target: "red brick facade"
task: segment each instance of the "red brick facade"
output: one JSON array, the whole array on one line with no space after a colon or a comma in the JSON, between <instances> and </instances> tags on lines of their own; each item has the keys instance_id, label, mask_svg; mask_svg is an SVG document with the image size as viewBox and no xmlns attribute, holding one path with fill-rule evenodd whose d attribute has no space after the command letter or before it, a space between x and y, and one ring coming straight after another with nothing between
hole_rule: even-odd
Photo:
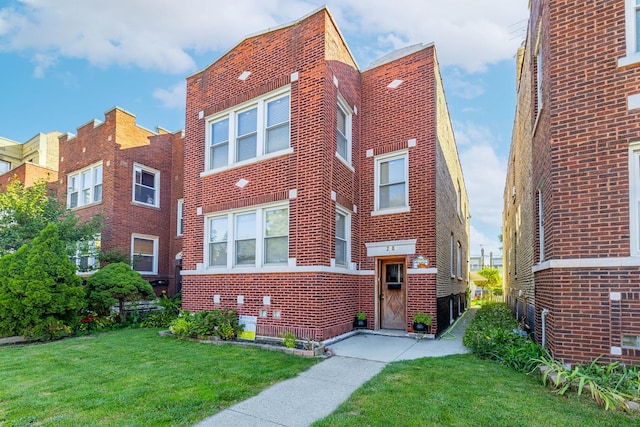
<instances>
[{"instance_id":1,"label":"red brick facade","mask_svg":"<svg viewBox=\"0 0 640 427\"><path fill-rule=\"evenodd\" d=\"M543 339L556 358L581 362L603 355L605 359L640 362L640 290L637 279L640 268L640 255L638 251L638 162L636 142L640 142L638 96L640 89L640 71L635 42L635 12L624 14L632 2L608 2L605 6L587 2L574 3L534 0L532 4L524 67L531 71L521 76L531 79L531 94L529 115L520 119L530 121L531 137L522 143L531 145L531 178L524 176L528 168L519 168L521 159L510 165L510 172L516 179L531 180L528 204L533 212L528 227L534 232L523 236L531 249L527 255L533 265L535 292L535 330L538 341ZM505 252L516 247L505 240ZM537 94L537 87L541 87L541 99Z\"/></svg>"},{"instance_id":2,"label":"red brick facade","mask_svg":"<svg viewBox=\"0 0 640 427\"><path fill-rule=\"evenodd\" d=\"M114 250L128 256L132 253L132 235L138 235L157 239L157 274L143 274L144 278L152 283L158 295L163 289L172 295L175 291L176 257L181 251L181 237L176 237L176 213L177 199L182 198L182 132L171 134L161 129L156 133L136 125L135 116L116 107L106 113L104 122L92 121L78 128L76 136L67 134L60 137L60 155L58 196L63 201L67 201L71 184L68 176L93 165L102 165L102 194L100 200L72 207L81 219L99 214L103 216L104 226L101 235L101 248L103 252ZM154 197L160 197L157 206L136 202L133 197L134 187L134 166L140 166L156 172Z\"/></svg>"},{"instance_id":3,"label":"red brick facade","mask_svg":"<svg viewBox=\"0 0 640 427\"><path fill-rule=\"evenodd\" d=\"M437 304L439 296L455 302L455 318L463 308L467 284L468 230L467 198L445 102L433 46L414 47L383 60L361 73L328 12L324 8L295 23L244 40L209 67L187 79L184 188L185 220L182 287L184 308L196 310L233 306L240 314L258 316L258 334L273 335L289 330L301 338L323 340L351 330L355 313L365 310L370 328L383 328L382 289L379 280L387 258L402 266L404 309L399 330L410 330L413 312L424 311L438 319ZM269 131L259 127L263 119L269 127L268 113L277 100L288 103L288 145L267 154ZM286 254L274 263L269 258L267 217L279 209L286 212ZM460 273L450 278L450 254L438 256L436 243L445 240L448 249L451 234L460 245ZM256 108L258 127L249 159L242 158L244 117L249 117ZM399 208L389 209L383 173L388 168L403 177L387 190ZM338 116L345 115L346 149L341 152ZM249 257L250 265L241 265L244 261L245 234L255 247ZM337 238L344 222L337 223L337 211L346 224L347 244ZM241 220L254 217L257 225L247 228ZM445 322L433 325L442 331L450 322L448 309ZM455 215L457 198L461 201L460 215ZM429 260L418 266L418 255ZM398 87L388 87L395 80L401 81ZM440 271L445 271L446 280L440 280ZM341 257L343 244L349 254ZM438 219L438 210L448 212Z\"/></svg>"}]
</instances>

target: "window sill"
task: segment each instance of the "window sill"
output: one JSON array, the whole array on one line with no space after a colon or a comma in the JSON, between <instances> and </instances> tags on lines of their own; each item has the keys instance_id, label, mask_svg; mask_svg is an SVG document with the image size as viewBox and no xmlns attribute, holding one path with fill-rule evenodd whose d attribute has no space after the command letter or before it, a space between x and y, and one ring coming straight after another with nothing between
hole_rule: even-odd
<instances>
[{"instance_id":1,"label":"window sill","mask_svg":"<svg viewBox=\"0 0 640 427\"><path fill-rule=\"evenodd\" d=\"M77 210L90 207L101 204L102 202L102 200L94 202L92 202L81 206L77 206L72 208L71 207L67 207L67 209L74 211Z\"/></svg>"},{"instance_id":2,"label":"window sill","mask_svg":"<svg viewBox=\"0 0 640 427\"><path fill-rule=\"evenodd\" d=\"M141 207L153 209L158 210L160 210L160 207L155 205L148 204L136 201L132 201L131 204L131 205Z\"/></svg>"},{"instance_id":3,"label":"window sill","mask_svg":"<svg viewBox=\"0 0 640 427\"><path fill-rule=\"evenodd\" d=\"M402 213L406 213L410 212L410 207L401 207L399 208L392 208L381 210L372 211L370 216L378 216L396 214Z\"/></svg>"},{"instance_id":4,"label":"window sill","mask_svg":"<svg viewBox=\"0 0 640 427\"><path fill-rule=\"evenodd\" d=\"M355 173L355 170L351 163L345 159L337 152L336 151L335 155L350 171Z\"/></svg>"},{"instance_id":5,"label":"window sill","mask_svg":"<svg viewBox=\"0 0 640 427\"><path fill-rule=\"evenodd\" d=\"M253 158L221 167L213 169L209 169L204 171L200 173L200 178L204 177L217 174L226 171L269 160L282 156L292 154L294 151L292 147L265 155L258 157Z\"/></svg>"},{"instance_id":6,"label":"window sill","mask_svg":"<svg viewBox=\"0 0 640 427\"><path fill-rule=\"evenodd\" d=\"M158 274L157 272L139 271L137 271L140 275L145 276L157 276Z\"/></svg>"},{"instance_id":7,"label":"window sill","mask_svg":"<svg viewBox=\"0 0 640 427\"><path fill-rule=\"evenodd\" d=\"M636 54L618 58L617 67L620 68L640 63L640 53L636 53Z\"/></svg>"}]
</instances>

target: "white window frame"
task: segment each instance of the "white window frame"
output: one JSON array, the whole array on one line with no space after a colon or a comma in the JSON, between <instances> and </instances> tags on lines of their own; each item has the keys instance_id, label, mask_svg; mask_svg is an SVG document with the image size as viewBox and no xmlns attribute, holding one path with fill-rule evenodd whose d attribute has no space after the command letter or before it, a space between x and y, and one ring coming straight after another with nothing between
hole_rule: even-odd
<instances>
[{"instance_id":1,"label":"white window frame","mask_svg":"<svg viewBox=\"0 0 640 427\"><path fill-rule=\"evenodd\" d=\"M630 218L629 223L630 237L630 256L635 257L640 257L640 141L630 144L629 151L629 181Z\"/></svg>"},{"instance_id":2,"label":"white window frame","mask_svg":"<svg viewBox=\"0 0 640 427\"><path fill-rule=\"evenodd\" d=\"M177 212L176 235L179 236L183 236L184 228L184 199L178 199L177 202Z\"/></svg>"},{"instance_id":3,"label":"white window frame","mask_svg":"<svg viewBox=\"0 0 640 427\"><path fill-rule=\"evenodd\" d=\"M211 116L206 119L206 139L205 162L203 174L214 173L235 167L253 163L291 152L291 95L290 86L287 85L262 96L237 105L220 113ZM271 130L286 124L289 129L289 143L285 148L267 153L266 139L267 131L267 104L289 96L289 122L281 122L271 126ZM257 107L256 142L256 155L252 157L237 162L237 133L238 115L248 111ZM228 119L227 161L223 166L212 167L211 143L213 136L212 128L214 124Z\"/></svg>"},{"instance_id":4,"label":"white window frame","mask_svg":"<svg viewBox=\"0 0 640 427\"><path fill-rule=\"evenodd\" d=\"M132 184L132 203L159 208L160 206L160 186L161 180L160 171L156 169L143 165L139 163L134 163L133 167ZM154 194L153 203L136 200L136 186L138 185L136 182L136 172L146 172L154 175Z\"/></svg>"},{"instance_id":5,"label":"white window frame","mask_svg":"<svg viewBox=\"0 0 640 427\"><path fill-rule=\"evenodd\" d=\"M457 240L456 259L456 267L458 279L462 279L462 249L461 242Z\"/></svg>"},{"instance_id":6,"label":"white window frame","mask_svg":"<svg viewBox=\"0 0 640 427\"><path fill-rule=\"evenodd\" d=\"M536 118L542 110L543 106L543 95L544 73L544 63L543 59L542 38L542 26L540 21L536 36L535 54L536 64Z\"/></svg>"},{"instance_id":7,"label":"white window frame","mask_svg":"<svg viewBox=\"0 0 640 427\"><path fill-rule=\"evenodd\" d=\"M212 271L219 269L231 269L258 268L268 266L279 266L288 265L288 256L290 248L290 222L289 218L290 210L288 203L276 203L243 209L226 211L208 215L204 217L205 224L204 251L205 268ZM266 219L266 212L281 209L287 209L287 221L288 225L287 242L287 261L279 262L267 263L265 259L266 252L265 247L267 238L265 229ZM236 220L238 216L255 213L255 263L253 264L236 264ZM226 218L227 226L227 236L226 241L216 241L219 243L226 242L227 252L227 257L226 264L222 265L210 265L209 243L216 243L210 241L211 225L211 220Z\"/></svg>"},{"instance_id":8,"label":"white window frame","mask_svg":"<svg viewBox=\"0 0 640 427\"><path fill-rule=\"evenodd\" d=\"M348 104L340 94L338 94L337 110L337 114L341 111L345 116L345 130L346 134L342 134L337 126L337 115L336 116L336 156L346 164L351 167L352 165L352 120L353 112ZM339 136L338 134L342 135L345 139L345 144L346 156L343 156L338 149L338 140Z\"/></svg>"},{"instance_id":9,"label":"white window frame","mask_svg":"<svg viewBox=\"0 0 640 427\"><path fill-rule=\"evenodd\" d=\"M75 251L71 260L71 261L76 267L76 271L79 273L88 273L96 271L99 269L99 258L101 246L101 234L97 234L87 241L81 242L76 242L75 247ZM87 261L88 269L81 269L81 259L87 257Z\"/></svg>"},{"instance_id":10,"label":"white window frame","mask_svg":"<svg viewBox=\"0 0 640 427\"><path fill-rule=\"evenodd\" d=\"M451 233L450 236L450 274L451 278L455 278L455 261L454 248L454 244L455 242L453 233Z\"/></svg>"},{"instance_id":11,"label":"white window frame","mask_svg":"<svg viewBox=\"0 0 640 427\"><path fill-rule=\"evenodd\" d=\"M539 263L542 263L545 259L545 241L544 218L544 210L542 190L538 188L537 192L538 200L538 227L539 249Z\"/></svg>"},{"instance_id":12,"label":"white window frame","mask_svg":"<svg viewBox=\"0 0 640 427\"><path fill-rule=\"evenodd\" d=\"M342 215L345 219L345 238L343 239L337 236L337 220L335 227L335 234L334 238L336 242L334 242L334 265L336 266L348 268L350 264L351 260L351 219L352 213L348 210L340 205L336 205L336 215ZM345 244L345 262L343 263L338 262L336 255L337 240L342 240Z\"/></svg>"},{"instance_id":13,"label":"white window frame","mask_svg":"<svg viewBox=\"0 0 640 427\"><path fill-rule=\"evenodd\" d=\"M637 0L625 0L625 27L626 55L618 59L618 66L621 67L640 62L640 46L638 46L638 32L640 32L640 28L637 28L636 23L636 14L640 9L640 4L638 4Z\"/></svg>"},{"instance_id":14,"label":"white window frame","mask_svg":"<svg viewBox=\"0 0 640 427\"><path fill-rule=\"evenodd\" d=\"M371 214L372 216L390 214L410 212L409 199L409 155L408 150L403 150L382 155L375 157L374 164L374 210ZM380 201L379 190L380 192L380 169L382 164L391 161L403 158L404 160L404 188L405 206L382 208L379 207Z\"/></svg>"},{"instance_id":15,"label":"white window frame","mask_svg":"<svg viewBox=\"0 0 640 427\"><path fill-rule=\"evenodd\" d=\"M11 170L11 162L4 160L0 159L0 175L5 173ZM6 167L2 167L2 165L6 165Z\"/></svg>"},{"instance_id":16,"label":"white window frame","mask_svg":"<svg viewBox=\"0 0 640 427\"><path fill-rule=\"evenodd\" d=\"M141 274L150 275L158 275L158 262L159 254L158 250L159 246L159 237L157 236L142 234L133 233L131 236L131 250L130 254L131 256L131 264L133 269ZM145 271L135 270L134 257L140 255L134 252L134 243L135 239L153 241L153 250L152 271Z\"/></svg>"},{"instance_id":17,"label":"white window frame","mask_svg":"<svg viewBox=\"0 0 640 427\"><path fill-rule=\"evenodd\" d=\"M74 209L102 202L103 184L103 178L104 170L102 161L73 172L67 175L67 209ZM87 188L83 188L82 178L87 172L90 176L90 182ZM71 206L71 199L73 193L77 193L77 201L75 206ZM83 192L84 190L88 191L89 197L89 202L84 203ZM97 180L97 172L101 170L99 183ZM100 192L97 191L97 187L100 187ZM77 182L77 186L72 184Z\"/></svg>"}]
</instances>

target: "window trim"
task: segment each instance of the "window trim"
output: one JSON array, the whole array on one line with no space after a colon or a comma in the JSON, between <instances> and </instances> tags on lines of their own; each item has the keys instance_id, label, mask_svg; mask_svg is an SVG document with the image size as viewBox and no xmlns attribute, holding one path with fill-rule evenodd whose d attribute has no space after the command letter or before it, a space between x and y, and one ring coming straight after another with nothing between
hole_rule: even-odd
<instances>
[{"instance_id":1,"label":"window trim","mask_svg":"<svg viewBox=\"0 0 640 427\"><path fill-rule=\"evenodd\" d=\"M139 205L158 208L160 207L160 194L161 172L158 170L144 165L136 162L135 161L133 165L132 184L132 203ZM141 201L136 200L136 170L144 171L148 173L154 173L154 203L149 203Z\"/></svg>"},{"instance_id":2,"label":"window trim","mask_svg":"<svg viewBox=\"0 0 640 427\"><path fill-rule=\"evenodd\" d=\"M158 275L159 247L159 237L151 235L132 233L131 236L130 248L131 262L132 269L133 269L143 275ZM137 256L134 252L134 242L136 238L143 240L148 240L153 241L153 254L152 271L143 271L135 270L134 256Z\"/></svg>"},{"instance_id":3,"label":"window trim","mask_svg":"<svg viewBox=\"0 0 640 427\"><path fill-rule=\"evenodd\" d=\"M462 280L462 249L461 242L457 240L456 257L456 267L457 275L458 279Z\"/></svg>"},{"instance_id":4,"label":"window trim","mask_svg":"<svg viewBox=\"0 0 640 427\"><path fill-rule=\"evenodd\" d=\"M99 161L90 165L67 174L67 198L66 205L68 209L77 209L96 204L101 203L102 201L104 177L104 169L103 162ZM87 203L80 203L83 201L82 194L83 190L82 179L83 174L89 172L91 182L89 188L89 198L91 200ZM77 195L77 202L76 206L71 207L71 197L74 192L70 182L75 178L78 182ZM98 185L95 180L97 168L102 169L101 180ZM96 196L96 188L99 184L101 188L100 195L100 199L94 200Z\"/></svg>"},{"instance_id":5,"label":"window trim","mask_svg":"<svg viewBox=\"0 0 640 427\"><path fill-rule=\"evenodd\" d=\"M177 237L183 236L184 230L184 200L185 199L181 198L177 200L177 208L176 215L177 219L176 228L176 236L179 236Z\"/></svg>"},{"instance_id":6,"label":"window trim","mask_svg":"<svg viewBox=\"0 0 640 427\"><path fill-rule=\"evenodd\" d=\"M340 239L345 241L345 263L343 264L338 262L336 255L336 246L335 241L339 239L337 234L337 222L336 220L334 235L334 255L333 262L334 266L339 267L349 268L351 261L351 230L352 212L349 210L338 204L337 203L335 211L337 216L339 214L345 217L345 239Z\"/></svg>"},{"instance_id":7,"label":"window trim","mask_svg":"<svg viewBox=\"0 0 640 427\"><path fill-rule=\"evenodd\" d=\"M353 149L352 140L353 133L352 129L353 125L352 122L353 112L352 110L344 98L338 93L336 117L336 157L344 162L348 166L352 166ZM339 153L338 146L337 132L339 132L337 125L338 110L341 110L345 115L345 129L346 135L342 135L346 140L346 158Z\"/></svg>"},{"instance_id":8,"label":"window trim","mask_svg":"<svg viewBox=\"0 0 640 427\"><path fill-rule=\"evenodd\" d=\"M219 172L241 166L258 162L266 159L275 157L292 152L291 143L291 89L289 84L261 96L252 99L205 118L205 162L203 172L201 176ZM289 143L286 148L266 153L267 117L267 103L283 98L289 95ZM237 162L237 115L248 111L257 107L256 140L256 155L252 157ZM228 127L227 152L227 162L223 166L213 167L211 163L212 159L211 151L212 125L226 119L229 121ZM282 122L272 127L283 126L285 122Z\"/></svg>"},{"instance_id":9,"label":"window trim","mask_svg":"<svg viewBox=\"0 0 640 427\"><path fill-rule=\"evenodd\" d=\"M625 0L625 56L618 58L618 67L622 67L634 64L640 62L640 46L637 46L637 34L640 30L639 28L636 28L636 20L635 18L636 10L640 10L640 5L636 5L636 0Z\"/></svg>"},{"instance_id":10,"label":"window trim","mask_svg":"<svg viewBox=\"0 0 640 427\"><path fill-rule=\"evenodd\" d=\"M410 212L409 193L409 153L407 149L402 150L377 156L374 159L374 208L371 214L372 216ZM381 164L401 158L404 158L404 179L405 206L401 206L385 208L379 208L380 198L379 194L380 186L380 170Z\"/></svg>"},{"instance_id":11,"label":"window trim","mask_svg":"<svg viewBox=\"0 0 640 427\"><path fill-rule=\"evenodd\" d=\"M204 216L204 228L205 234L203 252L204 268L208 271L214 271L222 269L236 270L251 269L275 266L286 266L289 262L289 256L287 255L287 261L279 263L267 263L264 258L266 237L265 226L265 212L280 209L287 209L287 220L288 224L287 243L287 254L290 254L290 207L288 201L284 203L280 202L244 208L212 213ZM236 264L236 217L242 215L249 214L254 212L256 225L255 236L255 262L252 264ZM210 221L219 218L227 218L227 237L226 241L227 249L227 262L223 265L210 265L209 259L210 253Z\"/></svg>"},{"instance_id":12,"label":"window trim","mask_svg":"<svg viewBox=\"0 0 640 427\"><path fill-rule=\"evenodd\" d=\"M630 216L629 220L630 240L630 257L640 257L640 141L630 143L629 150L629 186Z\"/></svg>"},{"instance_id":13,"label":"window trim","mask_svg":"<svg viewBox=\"0 0 640 427\"><path fill-rule=\"evenodd\" d=\"M545 261L545 240L544 217L544 203L542 191L539 187L537 190L538 206L538 219L537 224L538 228L539 248L539 257L538 262L541 263Z\"/></svg>"},{"instance_id":14,"label":"window trim","mask_svg":"<svg viewBox=\"0 0 640 427\"><path fill-rule=\"evenodd\" d=\"M455 278L455 261L454 246L454 242L455 242L453 233L451 233L450 236L450 276L451 278Z\"/></svg>"}]
</instances>

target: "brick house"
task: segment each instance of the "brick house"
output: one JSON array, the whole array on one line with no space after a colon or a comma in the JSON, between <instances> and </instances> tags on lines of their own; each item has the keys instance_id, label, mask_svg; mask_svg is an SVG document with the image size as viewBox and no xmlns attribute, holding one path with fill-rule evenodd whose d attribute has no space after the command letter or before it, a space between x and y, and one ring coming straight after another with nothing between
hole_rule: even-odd
<instances>
[{"instance_id":1,"label":"brick house","mask_svg":"<svg viewBox=\"0 0 640 427\"><path fill-rule=\"evenodd\" d=\"M28 141L22 143L0 137L0 188L6 186L10 180L16 177L28 187L41 179L48 182L55 182L58 178L58 139L60 132L53 131L48 133L39 133Z\"/></svg>"},{"instance_id":2,"label":"brick house","mask_svg":"<svg viewBox=\"0 0 640 427\"><path fill-rule=\"evenodd\" d=\"M133 258L133 267L153 285L156 292L167 291L171 296L179 287L179 269L181 264L182 224L182 183L183 147L182 132L170 133L160 128L154 132L138 126L133 115L117 107L105 113L105 122L93 120L77 128L77 135L63 134L59 140L59 168L58 195L82 220L98 214L103 216L104 229L86 248L79 248L75 260L81 272L89 274L99 266L94 249L100 249L104 252L114 251Z\"/></svg>"},{"instance_id":3,"label":"brick house","mask_svg":"<svg viewBox=\"0 0 640 427\"><path fill-rule=\"evenodd\" d=\"M258 335L276 335L289 330L300 338L323 340L351 330L356 312L366 311L369 329L411 330L413 313L422 311L434 316L434 327L440 332L465 310L468 279L468 201L433 44L413 46L390 54L360 71L326 7L295 22L246 38L210 66L187 78L185 149L183 308L198 310L228 307L258 318Z\"/></svg>"},{"instance_id":4,"label":"brick house","mask_svg":"<svg viewBox=\"0 0 640 427\"><path fill-rule=\"evenodd\" d=\"M531 0L528 36L522 58L517 110L505 196L504 253L511 253L505 264L505 288L525 296L534 309L536 339L547 346L556 358L568 361L584 361L603 355L606 360L640 362L640 288L638 284L640 269L640 90L640 30L636 20L640 7L632 0L622 0L606 3L580 2L567 7L565 1Z\"/></svg>"}]
</instances>

